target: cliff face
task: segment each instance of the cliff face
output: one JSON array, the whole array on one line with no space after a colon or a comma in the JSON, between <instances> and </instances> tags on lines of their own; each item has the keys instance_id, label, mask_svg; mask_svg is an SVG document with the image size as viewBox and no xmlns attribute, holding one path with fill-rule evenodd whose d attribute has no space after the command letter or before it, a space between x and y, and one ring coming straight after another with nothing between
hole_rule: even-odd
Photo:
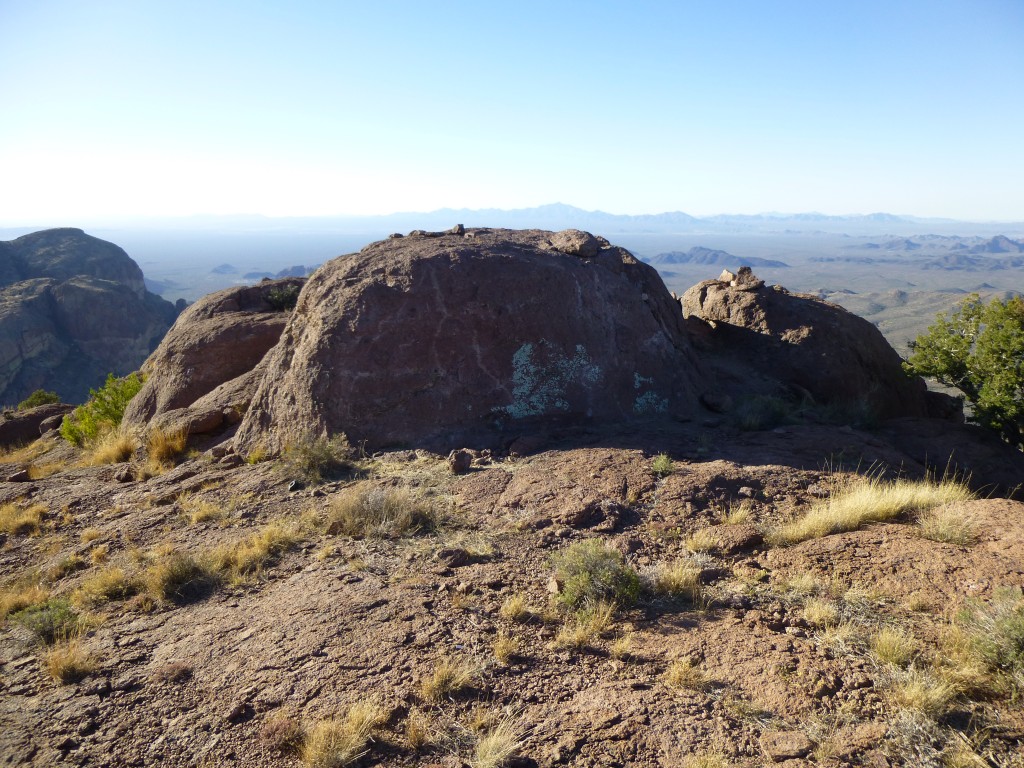
<instances>
[{"instance_id":1,"label":"cliff face","mask_svg":"<svg viewBox=\"0 0 1024 768\"><path fill-rule=\"evenodd\" d=\"M145 289L141 268L120 248L76 229L57 229L34 233L0 245L0 403L16 403L37 388L55 391L67 402L79 402L111 372L122 375L138 368L164 335L176 316L175 306Z\"/></svg>"}]
</instances>

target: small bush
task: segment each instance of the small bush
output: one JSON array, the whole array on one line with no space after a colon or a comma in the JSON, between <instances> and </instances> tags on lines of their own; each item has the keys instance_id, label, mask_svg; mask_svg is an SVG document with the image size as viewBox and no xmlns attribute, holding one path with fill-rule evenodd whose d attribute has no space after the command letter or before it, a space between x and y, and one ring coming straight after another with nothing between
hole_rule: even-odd
<instances>
[{"instance_id":1,"label":"small bush","mask_svg":"<svg viewBox=\"0 0 1024 768\"><path fill-rule=\"evenodd\" d=\"M664 682L672 688L691 690L705 690L709 685L709 681L704 671L687 659L678 659L670 664L664 675Z\"/></svg>"},{"instance_id":2,"label":"small bush","mask_svg":"<svg viewBox=\"0 0 1024 768\"><path fill-rule=\"evenodd\" d=\"M103 432L115 430L120 424L129 401L138 393L142 385L142 380L136 372L122 378L109 374L104 385L98 390L90 390L90 400L65 417L60 428L61 435L69 442L80 447L96 441Z\"/></svg>"},{"instance_id":3,"label":"small bush","mask_svg":"<svg viewBox=\"0 0 1024 768\"><path fill-rule=\"evenodd\" d=\"M213 588L217 581L217 576L210 566L201 562L190 554L170 548L158 552L154 560L142 573L141 580L147 591L155 599L182 602L204 596Z\"/></svg>"},{"instance_id":4,"label":"small bush","mask_svg":"<svg viewBox=\"0 0 1024 768\"><path fill-rule=\"evenodd\" d=\"M9 503L0 506L0 530L10 535L25 535L38 533L47 507L41 504L26 506L15 503Z\"/></svg>"},{"instance_id":5,"label":"small bush","mask_svg":"<svg viewBox=\"0 0 1024 768\"><path fill-rule=\"evenodd\" d=\"M732 420L739 429L746 431L758 431L772 429L788 422L792 417L794 409L792 405L777 397L772 396L754 395L739 401L731 415Z\"/></svg>"},{"instance_id":6,"label":"small bush","mask_svg":"<svg viewBox=\"0 0 1024 768\"><path fill-rule=\"evenodd\" d=\"M445 507L438 498L419 494L406 487L376 488L364 487L341 494L332 501L328 514L327 525L328 533L355 536L393 538L429 531L437 527Z\"/></svg>"},{"instance_id":7,"label":"small bush","mask_svg":"<svg viewBox=\"0 0 1024 768\"><path fill-rule=\"evenodd\" d=\"M300 285L286 285L270 289L266 294L266 300L275 310L283 312L292 310L296 305L301 289Z\"/></svg>"},{"instance_id":8,"label":"small bush","mask_svg":"<svg viewBox=\"0 0 1024 768\"><path fill-rule=\"evenodd\" d=\"M297 477L310 484L319 484L328 478L351 470L352 466L353 451L345 435L341 434L329 439L322 437L304 439L286 446L283 455L283 469L290 476Z\"/></svg>"},{"instance_id":9,"label":"small bush","mask_svg":"<svg viewBox=\"0 0 1024 768\"><path fill-rule=\"evenodd\" d=\"M558 600L566 609L577 610L606 600L625 606L635 602L639 594L640 582L637 572L625 562L621 553L607 546L600 539L588 539L571 545L552 557L557 579L563 585Z\"/></svg>"},{"instance_id":10,"label":"small bush","mask_svg":"<svg viewBox=\"0 0 1024 768\"><path fill-rule=\"evenodd\" d=\"M771 542L779 544L791 544L836 533L856 530L869 523L887 521L909 513L921 513L944 504L969 500L974 496L965 484L952 479L912 481L903 479L888 481L877 478L857 478L838 485L828 499L813 506L806 515L784 526L770 535Z\"/></svg>"},{"instance_id":11,"label":"small bush","mask_svg":"<svg viewBox=\"0 0 1024 768\"><path fill-rule=\"evenodd\" d=\"M260 740L272 749L284 752L296 751L301 747L303 734L301 725L293 718L285 714L278 714L268 719L263 725L260 731Z\"/></svg>"},{"instance_id":12,"label":"small bush","mask_svg":"<svg viewBox=\"0 0 1024 768\"><path fill-rule=\"evenodd\" d=\"M988 667L1010 691L1017 695L1024 691L1024 596L1019 588L1002 588L996 590L989 604L976 603L967 610L961 620L970 635L974 649Z\"/></svg>"},{"instance_id":13,"label":"small bush","mask_svg":"<svg viewBox=\"0 0 1024 768\"><path fill-rule=\"evenodd\" d=\"M479 678L481 671L480 665L470 660L458 660L443 656L436 664L432 674L421 682L420 692L424 699L434 702L453 696L473 686Z\"/></svg>"},{"instance_id":14,"label":"small bush","mask_svg":"<svg viewBox=\"0 0 1024 768\"><path fill-rule=\"evenodd\" d=\"M344 717L320 720L309 728L302 742L301 753L302 762L310 768L342 768L353 764L368 751L367 747L374 731L385 722L386 716L381 707L371 703L358 703L351 706Z\"/></svg>"},{"instance_id":15,"label":"small bush","mask_svg":"<svg viewBox=\"0 0 1024 768\"><path fill-rule=\"evenodd\" d=\"M659 477L665 477L673 473L675 469L673 460L666 454L662 453L655 457L652 463L652 472Z\"/></svg>"},{"instance_id":16,"label":"small bush","mask_svg":"<svg viewBox=\"0 0 1024 768\"><path fill-rule=\"evenodd\" d=\"M17 410L26 410L40 406L50 404L57 404L61 402L60 396L53 392L37 389L17 405Z\"/></svg>"},{"instance_id":17,"label":"small bush","mask_svg":"<svg viewBox=\"0 0 1024 768\"><path fill-rule=\"evenodd\" d=\"M871 653L880 663L900 667L906 666L919 651L919 645L914 637L901 631L890 628L882 628L871 638Z\"/></svg>"},{"instance_id":18,"label":"small bush","mask_svg":"<svg viewBox=\"0 0 1024 768\"><path fill-rule=\"evenodd\" d=\"M65 598L51 598L42 603L32 605L12 614L11 619L32 631L44 642L48 644L74 636L80 628L79 617Z\"/></svg>"},{"instance_id":19,"label":"small bush","mask_svg":"<svg viewBox=\"0 0 1024 768\"><path fill-rule=\"evenodd\" d=\"M77 681L96 671L97 665L93 658L84 650L79 639L73 638L58 642L44 653L42 658L43 668L52 679L58 683L65 684Z\"/></svg>"}]
</instances>

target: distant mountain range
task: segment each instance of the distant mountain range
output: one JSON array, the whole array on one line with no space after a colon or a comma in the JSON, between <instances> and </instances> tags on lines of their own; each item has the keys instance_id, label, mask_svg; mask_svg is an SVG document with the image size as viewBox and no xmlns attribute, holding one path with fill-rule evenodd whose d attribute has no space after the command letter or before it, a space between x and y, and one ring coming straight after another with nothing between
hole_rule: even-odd
<instances>
[{"instance_id":1,"label":"distant mountain range","mask_svg":"<svg viewBox=\"0 0 1024 768\"><path fill-rule=\"evenodd\" d=\"M696 246L685 252L675 251L660 253L646 260L650 264L658 268L675 265L718 265L732 269L747 266L754 268L788 268L789 264L780 261L755 257L740 257L721 250L710 249L702 246Z\"/></svg>"}]
</instances>

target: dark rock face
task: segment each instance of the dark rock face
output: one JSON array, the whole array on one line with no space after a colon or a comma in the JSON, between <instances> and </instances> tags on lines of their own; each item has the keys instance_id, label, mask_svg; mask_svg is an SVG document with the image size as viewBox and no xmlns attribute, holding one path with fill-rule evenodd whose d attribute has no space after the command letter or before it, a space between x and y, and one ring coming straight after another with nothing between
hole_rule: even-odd
<instances>
[{"instance_id":1,"label":"dark rock face","mask_svg":"<svg viewBox=\"0 0 1024 768\"><path fill-rule=\"evenodd\" d=\"M237 423L240 413L248 406L258 380L253 371L279 339L290 312L282 310L279 297L299 290L305 280L291 278L277 281L265 281L255 286L226 289L206 296L185 310L143 367L147 380L126 411L124 421L126 425L143 426L155 418L161 426L186 429L190 433L212 432L227 423Z\"/></svg>"},{"instance_id":2,"label":"dark rock face","mask_svg":"<svg viewBox=\"0 0 1024 768\"><path fill-rule=\"evenodd\" d=\"M0 242L0 402L17 402L39 387L57 392L65 402L83 402L90 388L101 385L107 373L122 375L138 368L172 323L177 312L172 304L146 291L141 270L121 248L70 228L33 233L9 242Z\"/></svg>"},{"instance_id":3,"label":"dark rock face","mask_svg":"<svg viewBox=\"0 0 1024 768\"><path fill-rule=\"evenodd\" d=\"M878 418L928 415L926 387L921 379L905 375L899 357L874 325L842 308L809 295L793 294L778 286L767 287L745 267L734 275L725 271L720 279L705 281L689 289L681 300L684 314L691 319L691 328L701 335L708 356L715 359L723 382L731 378L740 391L796 390L823 404L867 405ZM704 321L694 327L693 320Z\"/></svg>"},{"instance_id":4,"label":"dark rock face","mask_svg":"<svg viewBox=\"0 0 1024 768\"><path fill-rule=\"evenodd\" d=\"M487 439L535 420L587 420L597 423L652 416L664 418L694 410L700 369L689 345L678 308L655 271L625 251L587 233L454 228L446 233L417 233L372 244L358 254L333 259L310 277L278 345L266 356L264 377L235 439L244 451L261 444L274 450L303 437L345 432L352 441L366 441L371 446L443 443L448 447L462 439Z\"/></svg>"},{"instance_id":5,"label":"dark rock face","mask_svg":"<svg viewBox=\"0 0 1024 768\"><path fill-rule=\"evenodd\" d=\"M22 411L9 411L0 415L0 448L6 449L19 445L29 443L38 438L43 431L43 423L55 418L57 426L64 415L73 410L74 406L63 404L46 404Z\"/></svg>"}]
</instances>

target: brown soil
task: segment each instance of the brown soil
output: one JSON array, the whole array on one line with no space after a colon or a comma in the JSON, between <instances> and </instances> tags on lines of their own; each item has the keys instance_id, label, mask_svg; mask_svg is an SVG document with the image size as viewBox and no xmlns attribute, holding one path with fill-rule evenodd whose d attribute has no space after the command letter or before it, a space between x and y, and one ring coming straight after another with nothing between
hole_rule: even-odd
<instances>
[{"instance_id":1,"label":"brown soil","mask_svg":"<svg viewBox=\"0 0 1024 768\"><path fill-rule=\"evenodd\" d=\"M383 454L360 463L359 475L295 490L278 462L232 466L202 454L149 481L116 481L121 466L66 469L39 481L0 483L0 503L28 498L48 508L39 535L9 535L0 552L0 577L5 582L34 570L47 575L52 593L64 596L108 564L139 571L138 555L166 543L194 553L241 539L273 521L301 521L304 538L252 578L179 603L130 598L95 606L82 641L98 668L79 681L58 685L41 670L42 644L17 620L0 627L0 764L120 766L294 766L300 758L272 738L285 716L305 726L363 701L378 702L388 714L359 764L389 766L471 766L474 724L504 713L521 725L521 743L509 765L679 766L695 755L721 752L726 766L940 765L939 752L963 736L995 765L1021 765L1024 716L1005 694L961 696L936 720L907 718L888 695L894 672L867 651L869 635L882 626L899 627L921 639L920 665L965 603L990 599L995 588L1024 585L1024 504L1000 498L969 502L980 536L971 546L924 540L910 518L776 549L764 543L762 534L828 494L829 478L842 468L917 465L871 433L811 427L738 434L711 425L669 424L646 434L577 434L528 457L479 458L468 474L453 476L441 456L414 451ZM659 564L687 557L700 567L705 595L696 603L644 593L636 604L619 610L611 627L580 650L562 649L553 642L562 621L552 604L550 557L572 543L598 535L618 549L643 577ZM448 518L438 531L391 540L326 535L322 521L334 497L362 484L415 486L455 500ZM442 657L474 661L480 672L470 689L433 702L419 688ZM803 617L809 573L845 623L845 634L817 628ZM182 512L190 494L223 510L225 517L191 525ZM703 673L692 689L668 686L665 670L684 659ZM424 718L435 744L415 750L405 734L408 721ZM503 602L523 594L534 613L519 622L500 615ZM521 651L503 664L491 647L502 633L519 639ZM688 537L709 528L714 544L696 556L687 552ZM652 458L663 451L676 459L675 472L661 478L652 471ZM52 570L73 553L87 566L60 576ZM740 525L725 525L722 518L744 503L750 514ZM106 562L93 565L90 554L105 544ZM82 543L85 529L97 529L98 537Z\"/></svg>"}]
</instances>

